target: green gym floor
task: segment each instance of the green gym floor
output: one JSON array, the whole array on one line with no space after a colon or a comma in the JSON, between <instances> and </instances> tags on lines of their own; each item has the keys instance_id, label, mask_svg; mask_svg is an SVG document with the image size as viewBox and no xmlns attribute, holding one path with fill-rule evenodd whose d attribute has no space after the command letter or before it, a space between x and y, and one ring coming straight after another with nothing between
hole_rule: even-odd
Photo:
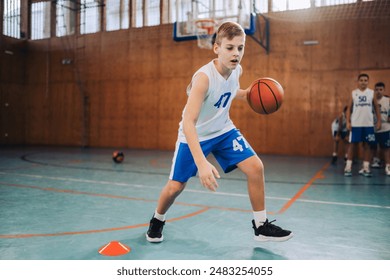
<instances>
[{"instance_id":1,"label":"green gym floor","mask_svg":"<svg viewBox=\"0 0 390 280\"><path fill-rule=\"evenodd\" d=\"M173 153L169 151L123 150L126 158L122 164L116 164L111 160L111 149L95 149L40 147L1 147L0 155L0 260L156 260L160 259L201 260L390 260L390 177L386 176L383 169L374 169L372 179L357 175L360 164L354 164L354 177L343 177L343 161L336 166L330 165L330 158L316 158L260 155L265 165L267 210L269 220L277 219L276 224L294 232L294 237L286 242L259 243L253 240L252 215L246 189L246 181L239 171L221 175L218 192L212 193L203 188L196 177L191 179L186 189L168 212L164 233L165 241L158 244L150 244L145 239L145 233L150 219L154 211L160 191L167 180ZM127 254L115 257L102 256L98 251L101 247L114 240L130 247L131 251Z\"/></svg>"}]
</instances>

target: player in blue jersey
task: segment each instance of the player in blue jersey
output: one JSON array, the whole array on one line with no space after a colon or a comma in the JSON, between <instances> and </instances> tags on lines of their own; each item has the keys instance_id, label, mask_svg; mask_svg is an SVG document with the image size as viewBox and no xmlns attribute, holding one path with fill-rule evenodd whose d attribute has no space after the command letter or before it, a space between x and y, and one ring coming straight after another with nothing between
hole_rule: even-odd
<instances>
[{"instance_id":1,"label":"player in blue jersey","mask_svg":"<svg viewBox=\"0 0 390 280\"><path fill-rule=\"evenodd\" d=\"M239 99L246 100L249 89L240 89L239 80L242 73L240 62L244 54L245 40L245 34L243 29L239 24L232 22L225 22L218 29L213 47L213 51L218 57L196 71L187 89L188 100L182 114L169 180L161 192L155 212L150 222L146 237L149 242L163 242L162 232L168 210L186 186L187 181L198 173L201 184L210 191L216 191L218 186L217 180L220 176L219 172L206 158L208 154L212 153L225 173L238 168L246 175L248 191L254 217L252 224L255 233L254 239L260 241L285 241L292 237L292 232L278 227L267 219L265 204L264 177L264 167L262 162L229 117L229 111L233 99Z\"/></svg>"}]
</instances>

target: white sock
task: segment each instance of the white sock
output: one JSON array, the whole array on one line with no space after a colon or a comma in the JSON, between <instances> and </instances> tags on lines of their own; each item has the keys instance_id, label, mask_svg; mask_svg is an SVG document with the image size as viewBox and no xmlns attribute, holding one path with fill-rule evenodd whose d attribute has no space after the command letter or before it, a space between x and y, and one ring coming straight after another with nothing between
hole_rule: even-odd
<instances>
[{"instance_id":1,"label":"white sock","mask_svg":"<svg viewBox=\"0 0 390 280\"><path fill-rule=\"evenodd\" d=\"M337 155L334 151L332 155L333 156L337 156Z\"/></svg>"},{"instance_id":2,"label":"white sock","mask_svg":"<svg viewBox=\"0 0 390 280\"><path fill-rule=\"evenodd\" d=\"M155 212L154 217L159 220L163 222L165 221L166 217L166 215L164 214L159 214L156 209Z\"/></svg>"},{"instance_id":3,"label":"white sock","mask_svg":"<svg viewBox=\"0 0 390 280\"><path fill-rule=\"evenodd\" d=\"M267 219L266 210L261 210L263 211L253 211L254 219L256 227L262 226L266 220Z\"/></svg>"},{"instance_id":4,"label":"white sock","mask_svg":"<svg viewBox=\"0 0 390 280\"><path fill-rule=\"evenodd\" d=\"M347 160L346 163L346 167L344 168L348 169L351 169L352 165L352 160Z\"/></svg>"},{"instance_id":5,"label":"white sock","mask_svg":"<svg viewBox=\"0 0 390 280\"><path fill-rule=\"evenodd\" d=\"M369 162L367 161L363 161L363 167L365 170L369 170Z\"/></svg>"}]
</instances>

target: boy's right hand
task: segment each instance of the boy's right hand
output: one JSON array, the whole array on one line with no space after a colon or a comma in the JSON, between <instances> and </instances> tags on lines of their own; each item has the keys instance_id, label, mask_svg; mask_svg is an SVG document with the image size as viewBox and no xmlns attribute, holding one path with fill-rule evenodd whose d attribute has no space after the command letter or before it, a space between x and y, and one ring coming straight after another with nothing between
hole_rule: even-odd
<instances>
[{"instance_id":1,"label":"boy's right hand","mask_svg":"<svg viewBox=\"0 0 390 280\"><path fill-rule=\"evenodd\" d=\"M349 131L351 131L352 127L351 126L351 122L349 121L348 120L346 125L347 127L348 132Z\"/></svg>"},{"instance_id":2,"label":"boy's right hand","mask_svg":"<svg viewBox=\"0 0 390 280\"><path fill-rule=\"evenodd\" d=\"M219 172L218 171L211 163L206 160L206 161L198 166L199 178L202 185L203 186L211 191L216 191L218 184L216 180L216 178L220 178Z\"/></svg>"}]
</instances>

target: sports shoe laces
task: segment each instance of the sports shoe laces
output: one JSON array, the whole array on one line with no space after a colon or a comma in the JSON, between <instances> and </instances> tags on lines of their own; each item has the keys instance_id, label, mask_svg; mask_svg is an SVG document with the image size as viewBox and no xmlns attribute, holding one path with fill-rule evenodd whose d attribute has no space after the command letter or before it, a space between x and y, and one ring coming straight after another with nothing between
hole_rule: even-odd
<instances>
[{"instance_id":1,"label":"sports shoe laces","mask_svg":"<svg viewBox=\"0 0 390 280\"><path fill-rule=\"evenodd\" d=\"M260 234L267 236L279 237L283 237L287 236L291 234L291 231L285 230L273 224L271 224L277 220L270 221L269 223L268 219L267 219L262 226L259 227L257 232Z\"/></svg>"},{"instance_id":2,"label":"sports shoe laces","mask_svg":"<svg viewBox=\"0 0 390 280\"><path fill-rule=\"evenodd\" d=\"M269 222L268 219L264 222L263 227L267 227L268 230L276 232L281 231L283 231L283 229L278 226L277 226L273 224L271 224L277 220L273 220Z\"/></svg>"},{"instance_id":3,"label":"sports shoe laces","mask_svg":"<svg viewBox=\"0 0 390 280\"><path fill-rule=\"evenodd\" d=\"M267 220L269 219L265 220L264 225L263 223L263 227L268 227L276 229L281 230L281 228L275 225L273 225L271 224L277 220L273 220L270 222Z\"/></svg>"}]
</instances>

